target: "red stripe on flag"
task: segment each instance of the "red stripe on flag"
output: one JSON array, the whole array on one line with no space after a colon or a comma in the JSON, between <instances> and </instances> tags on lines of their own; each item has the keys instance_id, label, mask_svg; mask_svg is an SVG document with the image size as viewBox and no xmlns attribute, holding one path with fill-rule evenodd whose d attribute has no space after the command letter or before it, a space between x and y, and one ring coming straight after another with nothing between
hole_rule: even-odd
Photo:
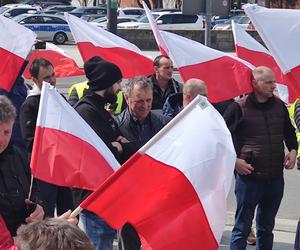
<instances>
[{"instance_id":1,"label":"red stripe on flag","mask_svg":"<svg viewBox=\"0 0 300 250\"><path fill-rule=\"evenodd\" d=\"M0 69L0 88L1 88L9 92L15 82L24 62L24 59L2 48L0 48L0 56L1 60Z\"/></svg>"},{"instance_id":2,"label":"red stripe on flag","mask_svg":"<svg viewBox=\"0 0 300 250\"><path fill-rule=\"evenodd\" d=\"M62 186L74 187L91 190L95 190L101 183L113 173L113 169L111 167L99 152L91 145L77 137L68 133L56 129L36 127L34 144L31 162L31 169L33 176L47 182Z\"/></svg>"},{"instance_id":3,"label":"red stripe on flag","mask_svg":"<svg viewBox=\"0 0 300 250\"><path fill-rule=\"evenodd\" d=\"M272 56L268 54L258 51L250 50L246 48L236 45L236 52L238 57L244 60L249 62L255 66L257 67L260 66L266 66L272 69L275 73L277 82L283 83L283 75L279 67Z\"/></svg>"},{"instance_id":4,"label":"red stripe on flag","mask_svg":"<svg viewBox=\"0 0 300 250\"><path fill-rule=\"evenodd\" d=\"M290 103L294 102L296 99L300 97L300 88L299 84L300 74L300 65L291 70L291 71L284 75L284 83L288 86L289 94L289 99Z\"/></svg>"},{"instance_id":5,"label":"red stripe on flag","mask_svg":"<svg viewBox=\"0 0 300 250\"><path fill-rule=\"evenodd\" d=\"M179 68L180 73L185 82L186 81L191 78L196 78L201 79L205 81L208 87L208 92L210 102L217 102L227 100L233 98L242 94L252 92L251 78L252 76L252 70L248 67L242 63L230 57L225 56L217 59L197 64L185 66Z\"/></svg>"},{"instance_id":6,"label":"red stripe on flag","mask_svg":"<svg viewBox=\"0 0 300 250\"><path fill-rule=\"evenodd\" d=\"M147 155L140 155L138 152L128 161L97 190L84 201L80 206L97 214L106 221L114 228L119 229L124 223L128 222L132 224L151 247L151 249L170 249L174 250L191 249L197 249L216 250L218 246L210 227L206 215L199 199L192 185L184 175L183 173L176 169L154 159Z\"/></svg>"},{"instance_id":7,"label":"red stripe on flag","mask_svg":"<svg viewBox=\"0 0 300 250\"><path fill-rule=\"evenodd\" d=\"M31 77L29 71L30 66L33 60L37 59L38 58L44 58L51 62L53 64L56 77L65 77L80 76L85 75L84 70L78 67L73 59L70 58L63 55L62 54L52 50L37 50L33 51L29 59L29 63L24 72L24 76L28 79L32 78Z\"/></svg>"},{"instance_id":8,"label":"red stripe on flag","mask_svg":"<svg viewBox=\"0 0 300 250\"><path fill-rule=\"evenodd\" d=\"M153 66L153 61L145 56L139 54L130 50L122 48L103 48L98 46L94 46L92 43L86 42L81 42L77 44L77 45L80 52L83 58L84 62L88 61L91 57L95 56L99 56L104 59L117 65L120 69L122 73L124 78L131 78L137 76L143 75L144 76L148 76L154 73Z\"/></svg>"},{"instance_id":9,"label":"red stripe on flag","mask_svg":"<svg viewBox=\"0 0 300 250\"><path fill-rule=\"evenodd\" d=\"M290 103L294 102L300 95L300 88L297 84L297 79L300 79L300 66L298 66L286 74L283 74L273 57L271 55L261 52L250 50L237 45L236 46L236 50L238 57L245 60L249 62L255 66L266 66L272 69L275 73L277 82L284 84L288 86L289 94L289 99Z\"/></svg>"}]
</instances>

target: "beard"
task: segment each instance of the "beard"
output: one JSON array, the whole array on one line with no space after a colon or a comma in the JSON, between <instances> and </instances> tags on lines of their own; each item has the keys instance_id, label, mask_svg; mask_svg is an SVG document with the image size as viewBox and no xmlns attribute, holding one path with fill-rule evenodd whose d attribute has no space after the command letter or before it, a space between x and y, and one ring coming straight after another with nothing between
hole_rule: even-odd
<instances>
[{"instance_id":1,"label":"beard","mask_svg":"<svg viewBox=\"0 0 300 250\"><path fill-rule=\"evenodd\" d=\"M110 87L106 89L104 93L104 97L108 103L111 103L109 104L113 105L115 104L117 100L117 96L115 92L114 91L113 87Z\"/></svg>"}]
</instances>

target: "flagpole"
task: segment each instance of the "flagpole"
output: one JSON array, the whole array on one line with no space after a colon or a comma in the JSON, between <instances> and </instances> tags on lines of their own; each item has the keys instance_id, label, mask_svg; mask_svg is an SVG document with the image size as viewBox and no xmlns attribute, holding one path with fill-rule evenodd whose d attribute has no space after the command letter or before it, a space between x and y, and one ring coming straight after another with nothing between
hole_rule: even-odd
<instances>
[{"instance_id":1,"label":"flagpole","mask_svg":"<svg viewBox=\"0 0 300 250\"><path fill-rule=\"evenodd\" d=\"M71 217L75 218L78 214L79 216L79 213L84 209L79 206L71 213L70 217Z\"/></svg>"},{"instance_id":2,"label":"flagpole","mask_svg":"<svg viewBox=\"0 0 300 250\"><path fill-rule=\"evenodd\" d=\"M30 186L29 190L28 199L30 200L31 195L32 193L33 179L33 175L31 175Z\"/></svg>"},{"instance_id":3,"label":"flagpole","mask_svg":"<svg viewBox=\"0 0 300 250\"><path fill-rule=\"evenodd\" d=\"M201 104L204 106L208 106L208 102L206 97L199 95L193 100L193 101L178 114L162 129L153 137L141 148L138 151L138 152L143 153L145 152L154 144L165 134L173 127L185 116L190 112L190 110L194 109L196 105Z\"/></svg>"}]
</instances>

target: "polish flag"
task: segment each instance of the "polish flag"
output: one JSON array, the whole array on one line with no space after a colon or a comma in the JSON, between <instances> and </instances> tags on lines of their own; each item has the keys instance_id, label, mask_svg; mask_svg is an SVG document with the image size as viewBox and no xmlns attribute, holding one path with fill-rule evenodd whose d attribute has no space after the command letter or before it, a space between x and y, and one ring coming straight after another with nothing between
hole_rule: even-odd
<instances>
[{"instance_id":1,"label":"polish flag","mask_svg":"<svg viewBox=\"0 0 300 250\"><path fill-rule=\"evenodd\" d=\"M9 92L18 76L26 58L30 51L34 43L36 38L36 34L30 30L23 26L17 23L10 19L0 15L0 56L1 60L0 67L0 88L1 88Z\"/></svg>"},{"instance_id":2,"label":"polish flag","mask_svg":"<svg viewBox=\"0 0 300 250\"><path fill-rule=\"evenodd\" d=\"M47 42L46 45L46 49L34 50L33 49L32 53L29 58L29 62L24 72L24 76L28 79L32 78L31 77L29 71L30 66L33 60L37 58L44 58L51 62L53 64L56 76L56 77L60 77L62 78L66 77L81 76L85 75L83 68L79 68L75 61L62 49L52 43Z\"/></svg>"},{"instance_id":3,"label":"polish flag","mask_svg":"<svg viewBox=\"0 0 300 250\"><path fill-rule=\"evenodd\" d=\"M84 62L88 61L92 57L97 55L104 59L117 65L120 69L124 78L132 78L140 75L147 76L153 74L153 61L149 58L142 54L139 48L127 41L107 31L102 28L96 27L81 19L65 12L65 16Z\"/></svg>"},{"instance_id":4,"label":"polish flag","mask_svg":"<svg viewBox=\"0 0 300 250\"><path fill-rule=\"evenodd\" d=\"M276 78L277 82L283 82L283 75L280 69L270 52L243 29L240 25L236 24L232 20L232 29L234 38L236 53L238 57L244 60L249 62L256 67L259 66L266 66L272 69L276 74Z\"/></svg>"},{"instance_id":5,"label":"polish flag","mask_svg":"<svg viewBox=\"0 0 300 250\"><path fill-rule=\"evenodd\" d=\"M162 36L161 35L157 24L153 17L153 16L146 3L143 0L143 8L144 8L152 30L156 41L161 54L164 55L168 56L169 54L169 52L166 44Z\"/></svg>"},{"instance_id":6,"label":"polish flag","mask_svg":"<svg viewBox=\"0 0 300 250\"><path fill-rule=\"evenodd\" d=\"M118 229L127 222L132 224L145 241L142 249L170 249L174 250L191 249L197 249L216 250L224 229L226 214L226 199L231 185L236 156L230 133L222 117L205 98L199 96L143 147L100 187L84 201L80 205L75 211L86 209L94 212L110 224L113 228Z\"/></svg>"},{"instance_id":7,"label":"polish flag","mask_svg":"<svg viewBox=\"0 0 300 250\"><path fill-rule=\"evenodd\" d=\"M300 30L300 26L299 22L300 14L299 10L291 9L269 9L257 5L245 4L243 7L247 15L250 19L278 65L284 75L284 83L288 85L290 100L292 102L298 97L300 96L300 52L299 50L300 38L299 34ZM274 22L274 20L279 20L278 22Z\"/></svg>"},{"instance_id":8,"label":"polish flag","mask_svg":"<svg viewBox=\"0 0 300 250\"><path fill-rule=\"evenodd\" d=\"M90 190L94 190L119 167L119 164L111 152L104 143L83 119L65 100L57 91L56 89L47 83L43 83L42 91L35 133L33 149L31 161L31 170L34 177L47 182L62 186L75 187Z\"/></svg>"},{"instance_id":9,"label":"polish flag","mask_svg":"<svg viewBox=\"0 0 300 250\"><path fill-rule=\"evenodd\" d=\"M270 53L265 47L258 42L250 35L246 32L244 28L232 21L232 29L234 38L236 53L238 57L244 60L249 62L256 67L261 66L266 66L272 69L276 75L277 87L278 96L286 103L290 102L289 101L289 92L286 86L283 85L285 81L284 76L279 67ZM291 94L292 100L293 98L293 94ZM282 82L283 84L278 84Z\"/></svg>"},{"instance_id":10,"label":"polish flag","mask_svg":"<svg viewBox=\"0 0 300 250\"><path fill-rule=\"evenodd\" d=\"M169 32L161 31L160 32L169 49L170 54L178 68L183 80L186 81L191 78L197 78L205 81L208 87L209 100L212 102L224 101L243 94L252 92L252 88L251 79L254 66L247 62L241 59L203 45L197 42Z\"/></svg>"}]
</instances>

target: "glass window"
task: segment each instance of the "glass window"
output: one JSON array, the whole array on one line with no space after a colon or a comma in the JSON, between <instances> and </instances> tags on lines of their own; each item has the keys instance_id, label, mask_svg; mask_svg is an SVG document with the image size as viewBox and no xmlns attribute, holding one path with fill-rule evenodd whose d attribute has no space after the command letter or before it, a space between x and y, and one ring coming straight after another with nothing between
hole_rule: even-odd
<instances>
[{"instance_id":1,"label":"glass window","mask_svg":"<svg viewBox=\"0 0 300 250\"><path fill-rule=\"evenodd\" d=\"M36 11L36 9L31 9L25 8L27 9L21 8L17 8L19 9L13 9L9 12L12 18L13 17L21 14L28 13L30 11Z\"/></svg>"},{"instance_id":2,"label":"glass window","mask_svg":"<svg viewBox=\"0 0 300 250\"><path fill-rule=\"evenodd\" d=\"M162 22L162 24L172 24L172 15L167 14L165 15L164 15L158 18L156 21L161 20Z\"/></svg>"},{"instance_id":3,"label":"glass window","mask_svg":"<svg viewBox=\"0 0 300 250\"><path fill-rule=\"evenodd\" d=\"M185 15L179 14L175 14L171 16L173 17L173 22L174 24L191 23L195 23L197 21L198 17L195 15Z\"/></svg>"},{"instance_id":4,"label":"glass window","mask_svg":"<svg viewBox=\"0 0 300 250\"><path fill-rule=\"evenodd\" d=\"M42 24L43 22L43 21L42 17L38 16L30 16L32 17L28 17L22 20L21 22L25 24Z\"/></svg>"},{"instance_id":5,"label":"glass window","mask_svg":"<svg viewBox=\"0 0 300 250\"><path fill-rule=\"evenodd\" d=\"M43 17L44 21L44 23L53 24L67 24L67 22L62 19L54 17Z\"/></svg>"},{"instance_id":6,"label":"glass window","mask_svg":"<svg viewBox=\"0 0 300 250\"><path fill-rule=\"evenodd\" d=\"M139 10L131 9L133 10L128 9L130 10L123 10L123 12L127 15L139 15L143 14L143 12Z\"/></svg>"}]
</instances>

